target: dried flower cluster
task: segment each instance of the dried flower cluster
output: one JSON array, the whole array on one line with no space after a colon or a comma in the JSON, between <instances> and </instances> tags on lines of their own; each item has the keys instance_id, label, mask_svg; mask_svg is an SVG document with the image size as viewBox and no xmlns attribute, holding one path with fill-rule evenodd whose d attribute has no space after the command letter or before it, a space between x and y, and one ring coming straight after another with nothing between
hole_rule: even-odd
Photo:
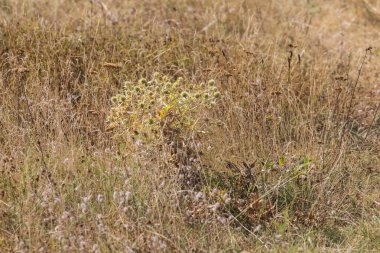
<instances>
[{"instance_id":1,"label":"dried flower cluster","mask_svg":"<svg viewBox=\"0 0 380 253\"><path fill-rule=\"evenodd\" d=\"M142 78L136 84L129 81L125 82L123 92L113 97L112 98L113 105L108 119L109 125L109 129L116 129L116 136L123 138L129 143L135 146L139 146L146 143L153 145L169 144L175 141L186 139L190 134L206 130L199 122L198 114L205 109L212 107L221 96L214 80L209 80L208 83L192 84L186 81L181 77L177 78L174 82L167 76L158 73L154 73L153 78L149 80Z\"/></svg>"}]
</instances>

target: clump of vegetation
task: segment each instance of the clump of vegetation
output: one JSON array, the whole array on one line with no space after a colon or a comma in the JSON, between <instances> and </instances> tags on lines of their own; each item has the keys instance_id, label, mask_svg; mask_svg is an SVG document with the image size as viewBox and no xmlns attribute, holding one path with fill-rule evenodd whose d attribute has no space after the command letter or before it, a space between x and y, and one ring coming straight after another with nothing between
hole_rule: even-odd
<instances>
[{"instance_id":1,"label":"clump of vegetation","mask_svg":"<svg viewBox=\"0 0 380 253\"><path fill-rule=\"evenodd\" d=\"M144 149L148 146L156 148L165 144L175 144L183 142L196 135L208 131L207 127L202 120L200 113L215 105L221 95L213 80L209 80L208 83L193 84L185 81L181 76L173 82L169 77L156 72L151 80L143 78L136 83L125 81L122 93L111 98L113 105L108 119L109 125L109 129L115 129L115 136L122 139L127 142L129 147L145 144Z\"/></svg>"}]
</instances>

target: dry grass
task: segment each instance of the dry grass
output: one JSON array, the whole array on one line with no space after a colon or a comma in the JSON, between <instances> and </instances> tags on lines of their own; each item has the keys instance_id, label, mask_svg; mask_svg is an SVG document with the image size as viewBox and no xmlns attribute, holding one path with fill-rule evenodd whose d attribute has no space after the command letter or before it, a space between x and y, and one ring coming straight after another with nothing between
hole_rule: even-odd
<instances>
[{"instance_id":1,"label":"dry grass","mask_svg":"<svg viewBox=\"0 0 380 253\"><path fill-rule=\"evenodd\" d=\"M0 252L168 252L345 251L378 251L380 247L379 185L380 179L379 55L377 6L370 1L268 1L252 0L216 1L196 0L106 1L64 0L46 1L0 0ZM206 134L180 139L185 142L175 148L165 144L152 146L146 143L133 150L113 137L113 131L107 131L107 120L111 107L111 97L121 92L125 80L137 81L141 77L150 78L154 72L161 72L174 79L181 76L193 84L215 79L222 96L217 105L194 116L212 129Z\"/></svg>"}]
</instances>

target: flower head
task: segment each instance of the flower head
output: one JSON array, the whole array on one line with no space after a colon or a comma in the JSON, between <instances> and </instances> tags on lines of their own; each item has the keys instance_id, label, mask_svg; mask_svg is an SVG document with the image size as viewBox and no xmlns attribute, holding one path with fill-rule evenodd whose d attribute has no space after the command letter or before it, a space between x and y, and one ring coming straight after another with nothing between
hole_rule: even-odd
<instances>
[{"instance_id":1,"label":"flower head","mask_svg":"<svg viewBox=\"0 0 380 253\"><path fill-rule=\"evenodd\" d=\"M208 85L210 86L214 86L215 84L215 80L212 79L208 81Z\"/></svg>"},{"instance_id":2,"label":"flower head","mask_svg":"<svg viewBox=\"0 0 380 253\"><path fill-rule=\"evenodd\" d=\"M139 84L142 85L146 85L147 84L147 80L145 78L141 78L139 81Z\"/></svg>"},{"instance_id":3,"label":"flower head","mask_svg":"<svg viewBox=\"0 0 380 253\"><path fill-rule=\"evenodd\" d=\"M134 91L137 93L141 93L141 87L139 86L135 86Z\"/></svg>"},{"instance_id":4,"label":"flower head","mask_svg":"<svg viewBox=\"0 0 380 253\"><path fill-rule=\"evenodd\" d=\"M190 95L188 93L184 91L184 92L181 93L181 97L186 98Z\"/></svg>"},{"instance_id":5,"label":"flower head","mask_svg":"<svg viewBox=\"0 0 380 253\"><path fill-rule=\"evenodd\" d=\"M221 93L219 92L215 92L214 95L215 98L220 98L221 97Z\"/></svg>"}]
</instances>

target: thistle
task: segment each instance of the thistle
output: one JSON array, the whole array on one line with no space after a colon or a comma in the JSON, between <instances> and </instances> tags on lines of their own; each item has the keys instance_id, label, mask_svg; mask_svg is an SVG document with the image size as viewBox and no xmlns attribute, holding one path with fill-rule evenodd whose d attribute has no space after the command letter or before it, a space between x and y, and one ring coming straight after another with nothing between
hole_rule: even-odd
<instances>
[{"instance_id":1,"label":"thistle","mask_svg":"<svg viewBox=\"0 0 380 253\"><path fill-rule=\"evenodd\" d=\"M215 86L215 80L212 79L208 81L208 85L211 86Z\"/></svg>"},{"instance_id":2,"label":"thistle","mask_svg":"<svg viewBox=\"0 0 380 253\"><path fill-rule=\"evenodd\" d=\"M141 85L146 85L147 84L147 80L144 78L142 78L137 82Z\"/></svg>"},{"instance_id":3,"label":"thistle","mask_svg":"<svg viewBox=\"0 0 380 253\"><path fill-rule=\"evenodd\" d=\"M215 92L214 95L215 98L220 98L221 97L221 93L219 92Z\"/></svg>"},{"instance_id":4,"label":"thistle","mask_svg":"<svg viewBox=\"0 0 380 253\"><path fill-rule=\"evenodd\" d=\"M141 88L139 86L135 86L134 91L137 93L141 93Z\"/></svg>"},{"instance_id":5,"label":"thistle","mask_svg":"<svg viewBox=\"0 0 380 253\"><path fill-rule=\"evenodd\" d=\"M114 104L118 102L118 100L117 96L113 96L111 99L112 103L114 103Z\"/></svg>"},{"instance_id":6,"label":"thistle","mask_svg":"<svg viewBox=\"0 0 380 253\"><path fill-rule=\"evenodd\" d=\"M184 92L181 93L181 97L186 98L190 95L188 93L184 91Z\"/></svg>"},{"instance_id":7,"label":"thistle","mask_svg":"<svg viewBox=\"0 0 380 253\"><path fill-rule=\"evenodd\" d=\"M203 83L199 84L196 83L188 85L181 76L174 82L168 77L155 72L151 81L141 77L136 86L128 80L124 84L122 93L111 98L113 105L107 118L111 129L118 129L116 134L131 143L133 147L138 148L145 145L152 145L158 148L166 144L185 140L195 131L204 131L195 123L199 121L198 115L215 104L217 98L222 97L213 79L209 81L208 86Z\"/></svg>"}]
</instances>

